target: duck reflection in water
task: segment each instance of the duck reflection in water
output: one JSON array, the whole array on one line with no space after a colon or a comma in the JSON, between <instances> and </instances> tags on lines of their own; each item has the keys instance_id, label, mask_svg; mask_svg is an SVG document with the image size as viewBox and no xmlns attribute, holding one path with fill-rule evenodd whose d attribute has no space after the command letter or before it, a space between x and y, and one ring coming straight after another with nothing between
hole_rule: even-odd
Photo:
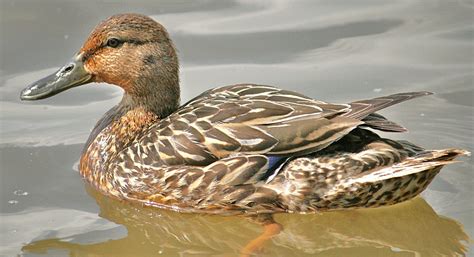
<instances>
[{"instance_id":1,"label":"duck reflection in water","mask_svg":"<svg viewBox=\"0 0 474 257\"><path fill-rule=\"evenodd\" d=\"M308 215L282 214L275 215L275 220L283 225L284 229L266 244L272 247L265 247L262 256L432 256L464 256L467 250L466 243L469 239L459 223L452 219L438 215L421 196L411 200L394 206L371 209L362 209L328 212ZM261 226L240 217L227 217L212 215L202 215L179 213L134 205L110 199L87 186L90 195L95 198L100 208L100 216L125 227L129 233L124 238L86 244L74 242L79 235L67 238L56 238L34 241L24 246L22 250L26 253L43 253L56 250L68 251L69 256L221 256L238 256L247 243L260 234Z\"/></svg>"}]
</instances>

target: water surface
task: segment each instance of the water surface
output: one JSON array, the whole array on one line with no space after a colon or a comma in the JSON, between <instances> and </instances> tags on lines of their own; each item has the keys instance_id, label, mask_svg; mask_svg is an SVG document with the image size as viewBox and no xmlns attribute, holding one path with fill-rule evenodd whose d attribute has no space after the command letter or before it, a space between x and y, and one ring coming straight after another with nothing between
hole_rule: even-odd
<instances>
[{"instance_id":1,"label":"water surface","mask_svg":"<svg viewBox=\"0 0 474 257\"><path fill-rule=\"evenodd\" d=\"M309 1L150 1L64 1L0 0L0 7L0 237L0 256L236 256L241 248L262 231L259 226L242 218L182 214L130 205L105 198L84 184L77 171L77 163L82 146L95 123L105 111L119 101L121 93L116 87L103 84L94 84L70 90L52 98L36 102L19 102L19 91L31 82L54 71L77 51L93 27L112 13L137 12L150 15L166 25L180 53L183 102L210 87L246 82L268 84L298 91L322 100L340 102L373 97L404 91L432 90L436 95L414 100L383 111L385 115L409 128L410 133L385 136L407 139L428 148L458 147L474 151L474 123L473 50L474 27L473 4L468 1ZM267 244L263 256L474 256L468 249L474 232L473 157L464 157L460 163L444 168L422 196L406 203L377 209L344 211L308 215L278 214L275 219L284 226L284 231Z\"/></svg>"}]
</instances>

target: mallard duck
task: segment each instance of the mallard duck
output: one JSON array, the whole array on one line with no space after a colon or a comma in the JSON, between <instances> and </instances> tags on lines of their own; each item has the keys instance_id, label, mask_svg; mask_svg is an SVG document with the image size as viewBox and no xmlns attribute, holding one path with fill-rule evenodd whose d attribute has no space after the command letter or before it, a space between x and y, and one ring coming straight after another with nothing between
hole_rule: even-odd
<instances>
[{"instance_id":1,"label":"mallard duck","mask_svg":"<svg viewBox=\"0 0 474 257\"><path fill-rule=\"evenodd\" d=\"M246 84L230 85L209 90L180 106L179 65L175 48L165 28L149 17L137 14L119 14L108 18L97 26L72 60L53 74L33 83L21 92L21 100L35 100L49 97L67 89L92 82L104 82L121 87L124 91L122 100L99 120L86 143L80 161L80 174L92 185L104 194L127 201L184 212L200 212L222 214L256 214L282 212L305 213L348 208L373 207L394 204L413 198L424 190L444 165L452 163L454 158L469 153L461 149L426 150L408 142L382 138L372 131L404 132L405 128L376 113L382 109L407 100L432 94L428 92L410 92L341 104L334 104L312 99L302 94L266 85Z\"/></svg>"}]
</instances>

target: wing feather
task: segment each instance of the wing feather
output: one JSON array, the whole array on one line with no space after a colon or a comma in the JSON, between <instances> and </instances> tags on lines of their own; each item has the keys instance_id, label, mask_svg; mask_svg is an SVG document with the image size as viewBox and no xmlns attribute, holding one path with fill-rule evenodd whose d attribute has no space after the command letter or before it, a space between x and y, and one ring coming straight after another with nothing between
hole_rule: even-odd
<instances>
[{"instance_id":1,"label":"wing feather","mask_svg":"<svg viewBox=\"0 0 474 257\"><path fill-rule=\"evenodd\" d=\"M353 102L349 104L333 104L315 100L298 93L263 85L241 84L208 90L184 105L177 111L150 128L149 134L158 134L158 142L153 142L163 163L169 165L185 164L190 165L207 165L217 160L239 153L251 154L292 155L300 155L321 150L338 140L358 126L363 125L378 129L390 131L404 131L402 127L373 112L394 104L420 96L427 95L427 92L418 92L397 94L373 99Z\"/></svg>"},{"instance_id":2,"label":"wing feather","mask_svg":"<svg viewBox=\"0 0 474 257\"><path fill-rule=\"evenodd\" d=\"M347 112L350 106L346 104L330 104L314 100L297 93L268 86L256 85L234 85L210 90L191 100L183 106L176 112L160 122L148 133L158 133L160 142L162 139L164 147L174 147L173 151L165 150L166 158L161 159L167 164L177 164L206 165L218 159L224 158L235 153L260 154L266 153L279 155L301 154L321 149L342 136L361 123L348 117L344 121L331 119L339 114ZM177 155L173 160L172 153ZM198 152L198 148L204 149Z\"/></svg>"}]
</instances>

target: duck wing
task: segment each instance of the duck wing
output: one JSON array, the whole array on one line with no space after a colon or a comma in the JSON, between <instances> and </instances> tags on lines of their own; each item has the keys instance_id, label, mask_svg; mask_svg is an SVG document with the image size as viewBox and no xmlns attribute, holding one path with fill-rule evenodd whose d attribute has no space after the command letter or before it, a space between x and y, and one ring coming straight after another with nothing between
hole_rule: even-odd
<instances>
[{"instance_id":1,"label":"duck wing","mask_svg":"<svg viewBox=\"0 0 474 257\"><path fill-rule=\"evenodd\" d=\"M423 92L401 94L344 104L332 104L312 99L301 94L264 85L240 84L208 90L185 104L177 111L150 128L139 144L144 146L144 151L152 151L159 156L162 163L168 165L207 165L215 161L237 153L274 155L279 156L297 156L318 151L325 148L345 135L358 126L366 123L362 119L377 120L379 127L387 127L388 121L376 116L372 119L371 113L404 100L410 99L416 96L427 95ZM369 120L366 125L372 126Z\"/></svg>"},{"instance_id":2,"label":"duck wing","mask_svg":"<svg viewBox=\"0 0 474 257\"><path fill-rule=\"evenodd\" d=\"M159 122L148 131L146 137L140 140L148 141L140 144L154 146L159 157L167 165L187 164L192 165L205 165L236 153L257 154L288 155L297 155L322 149L346 134L362 122L353 118L345 117L334 119L338 115L348 111L350 106L346 104L331 104L314 100L297 93L268 86L254 85L235 85L207 91L184 105L177 111Z\"/></svg>"}]
</instances>

